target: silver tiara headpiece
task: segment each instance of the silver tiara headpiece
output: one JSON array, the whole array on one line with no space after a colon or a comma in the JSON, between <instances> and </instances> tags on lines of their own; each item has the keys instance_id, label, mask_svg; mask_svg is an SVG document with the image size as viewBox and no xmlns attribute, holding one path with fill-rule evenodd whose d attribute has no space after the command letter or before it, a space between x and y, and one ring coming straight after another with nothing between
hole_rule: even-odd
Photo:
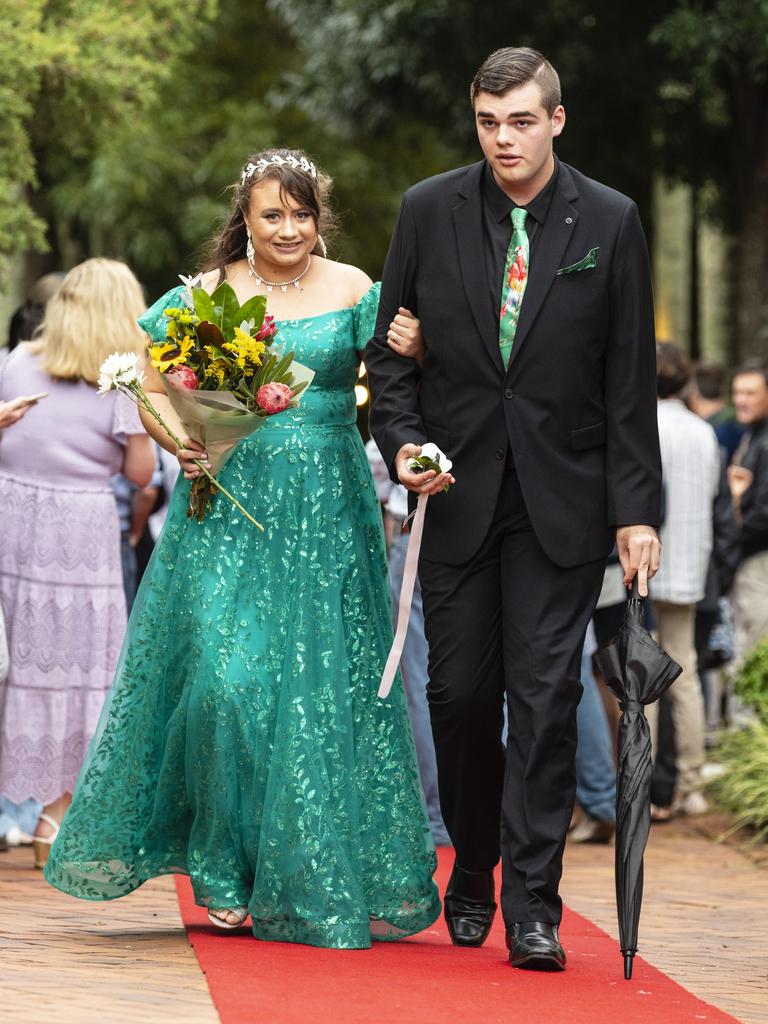
<instances>
[{"instance_id":1,"label":"silver tiara headpiece","mask_svg":"<svg viewBox=\"0 0 768 1024\"><path fill-rule=\"evenodd\" d=\"M250 162L246 165L241 174L241 186L256 173L260 174L268 170L270 166L289 166L295 170L300 170L308 174L313 178L317 178L317 170L316 165L303 156L298 158L292 154L285 156L275 154L269 158L261 158L255 163Z\"/></svg>"}]
</instances>

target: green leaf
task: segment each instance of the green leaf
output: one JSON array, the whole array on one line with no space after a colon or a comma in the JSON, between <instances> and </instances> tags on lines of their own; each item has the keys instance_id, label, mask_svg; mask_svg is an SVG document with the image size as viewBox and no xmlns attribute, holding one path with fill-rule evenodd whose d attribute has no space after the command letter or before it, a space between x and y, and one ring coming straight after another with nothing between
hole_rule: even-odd
<instances>
[{"instance_id":1,"label":"green leaf","mask_svg":"<svg viewBox=\"0 0 768 1024\"><path fill-rule=\"evenodd\" d=\"M273 381L284 373L290 365L294 358L295 352L292 350L284 355L274 369L271 379Z\"/></svg>"},{"instance_id":2,"label":"green leaf","mask_svg":"<svg viewBox=\"0 0 768 1024\"><path fill-rule=\"evenodd\" d=\"M270 381L270 374L277 361L277 356L272 354L263 364L259 374L254 379L253 389L254 393L261 386Z\"/></svg>"},{"instance_id":3,"label":"green leaf","mask_svg":"<svg viewBox=\"0 0 768 1024\"><path fill-rule=\"evenodd\" d=\"M294 398L298 396L308 385L309 382L305 380L292 389Z\"/></svg>"},{"instance_id":4,"label":"green leaf","mask_svg":"<svg viewBox=\"0 0 768 1024\"><path fill-rule=\"evenodd\" d=\"M214 308L214 304L210 294L204 288L193 288L192 293L196 313L200 320L212 322L215 318Z\"/></svg>"},{"instance_id":5,"label":"green leaf","mask_svg":"<svg viewBox=\"0 0 768 1024\"><path fill-rule=\"evenodd\" d=\"M249 299L242 305L237 313L237 319L236 326L239 326L242 321L253 319L255 322L255 327L256 333L261 328L266 312L267 297L259 294Z\"/></svg>"},{"instance_id":6,"label":"green leaf","mask_svg":"<svg viewBox=\"0 0 768 1024\"><path fill-rule=\"evenodd\" d=\"M241 319L237 317L240 307L236 294L229 283L225 281L220 284L213 293L211 297L214 303L216 315L215 319L227 341L232 341L234 337L234 328L239 326Z\"/></svg>"}]
</instances>

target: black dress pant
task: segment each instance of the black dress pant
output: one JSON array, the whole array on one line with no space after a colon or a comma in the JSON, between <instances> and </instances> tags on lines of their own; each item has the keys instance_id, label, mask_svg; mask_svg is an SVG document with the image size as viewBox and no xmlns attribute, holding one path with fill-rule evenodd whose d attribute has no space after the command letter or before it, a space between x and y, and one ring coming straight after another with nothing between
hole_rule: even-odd
<instances>
[{"instance_id":1,"label":"black dress pant","mask_svg":"<svg viewBox=\"0 0 768 1024\"><path fill-rule=\"evenodd\" d=\"M580 660L586 629L601 589L605 559L568 569L555 565L545 554L533 532L514 469L506 470L494 519L480 550L469 562L457 566L421 559L419 570L429 645L429 704L436 751L442 814L455 849L457 863L468 872L490 870L502 856L502 909L507 927L516 921L560 922L562 907L558 892L564 844L575 796L576 708L581 695ZM501 743L505 693L510 721L506 752ZM451 501L449 495L431 499Z\"/></svg>"}]
</instances>

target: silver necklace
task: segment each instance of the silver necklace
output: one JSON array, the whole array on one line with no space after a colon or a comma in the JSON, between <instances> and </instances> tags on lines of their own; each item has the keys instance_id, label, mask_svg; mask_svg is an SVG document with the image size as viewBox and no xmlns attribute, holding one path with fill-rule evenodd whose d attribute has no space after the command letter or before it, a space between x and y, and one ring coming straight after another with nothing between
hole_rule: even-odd
<instances>
[{"instance_id":1,"label":"silver necklace","mask_svg":"<svg viewBox=\"0 0 768 1024\"><path fill-rule=\"evenodd\" d=\"M298 289L301 281L310 270L312 258L310 254L305 268L298 276L291 280L284 282L272 282L268 281L259 275L255 268L252 257L249 261L249 274L254 277L257 285L265 285L268 293L271 293L274 288L279 287L284 294L291 285Z\"/></svg>"}]
</instances>

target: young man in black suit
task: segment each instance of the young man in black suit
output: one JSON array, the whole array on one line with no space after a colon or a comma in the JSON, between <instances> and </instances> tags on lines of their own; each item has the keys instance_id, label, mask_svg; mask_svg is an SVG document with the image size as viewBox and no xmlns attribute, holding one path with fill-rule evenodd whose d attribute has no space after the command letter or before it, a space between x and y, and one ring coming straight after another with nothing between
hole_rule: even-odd
<instances>
[{"instance_id":1,"label":"young man in black suit","mask_svg":"<svg viewBox=\"0 0 768 1024\"><path fill-rule=\"evenodd\" d=\"M454 944L478 946L485 940L496 910L492 870L502 858L501 901L513 965L561 971L566 958L558 937L562 854L574 798L576 726L581 648L600 588L606 558L616 538L627 585L636 575L642 595L659 564L660 465L656 420L654 323L648 253L634 202L557 160L552 145L566 123L557 74L540 53L526 48L507 48L490 55L472 82L471 94L483 161L418 183L404 197L384 271L378 324L364 357L373 394L370 428L392 472L412 493L430 493L419 571L430 651L428 694L437 755L442 812L457 854L445 901L445 915ZM419 317L426 347L423 367L387 346L386 332L402 307ZM426 441L435 442L453 461L453 476L410 473L408 463ZM504 694L510 714L506 752L501 743Z\"/></svg>"}]
</instances>

